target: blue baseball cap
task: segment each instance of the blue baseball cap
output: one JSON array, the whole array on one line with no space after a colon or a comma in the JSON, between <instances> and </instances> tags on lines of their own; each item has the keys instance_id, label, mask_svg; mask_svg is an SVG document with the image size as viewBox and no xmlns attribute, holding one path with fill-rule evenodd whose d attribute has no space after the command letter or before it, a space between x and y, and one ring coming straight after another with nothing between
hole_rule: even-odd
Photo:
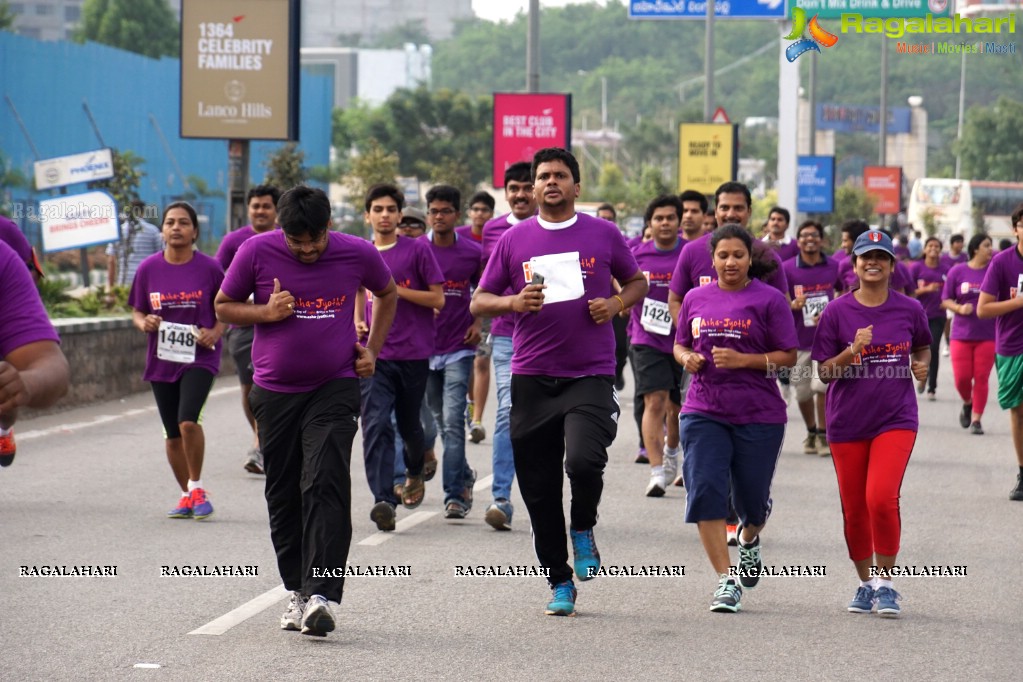
<instances>
[{"instance_id":1,"label":"blue baseball cap","mask_svg":"<svg viewBox=\"0 0 1023 682\"><path fill-rule=\"evenodd\" d=\"M878 250L884 251L893 258L895 258L894 250L891 238L885 233L879 230L872 230L862 233L856 240L853 249L853 255L859 256L871 251Z\"/></svg>"}]
</instances>

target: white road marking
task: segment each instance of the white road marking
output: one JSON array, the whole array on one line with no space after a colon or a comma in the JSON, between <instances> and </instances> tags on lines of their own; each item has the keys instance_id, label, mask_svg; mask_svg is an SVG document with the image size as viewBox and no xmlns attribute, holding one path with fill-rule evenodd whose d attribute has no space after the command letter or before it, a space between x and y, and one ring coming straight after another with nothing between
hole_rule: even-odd
<instances>
[{"instance_id":1,"label":"white road marking","mask_svg":"<svg viewBox=\"0 0 1023 682\"><path fill-rule=\"evenodd\" d=\"M233 627L258 614L284 599L289 593L282 584L262 594L224 615L188 633L192 635L222 635Z\"/></svg>"},{"instance_id":2,"label":"white road marking","mask_svg":"<svg viewBox=\"0 0 1023 682\"><path fill-rule=\"evenodd\" d=\"M148 663L136 663L133 667L137 669L158 669L161 667L160 664Z\"/></svg>"},{"instance_id":3,"label":"white road marking","mask_svg":"<svg viewBox=\"0 0 1023 682\"><path fill-rule=\"evenodd\" d=\"M377 546L382 544L395 535L399 533L404 532L438 514L438 512L416 512L411 515L397 522L395 531L379 531L356 544L362 546Z\"/></svg>"},{"instance_id":4,"label":"white road marking","mask_svg":"<svg viewBox=\"0 0 1023 682\"><path fill-rule=\"evenodd\" d=\"M22 432L18 430L16 438L20 442L35 439L57 434L69 433L84 429L103 425L124 418L156 412L157 408L154 404L152 407L128 409L121 413L112 415L99 415L90 420L86 421L63 424L51 428ZM209 397L215 397L238 391L240 387L235 386L216 389L210 392Z\"/></svg>"}]
</instances>

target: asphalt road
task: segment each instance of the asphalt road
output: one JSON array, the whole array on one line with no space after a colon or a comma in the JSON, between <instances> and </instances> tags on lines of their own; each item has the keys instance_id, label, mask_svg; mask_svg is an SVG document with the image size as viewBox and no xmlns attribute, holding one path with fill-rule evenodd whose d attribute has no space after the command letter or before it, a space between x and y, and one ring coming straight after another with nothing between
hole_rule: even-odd
<instances>
[{"instance_id":1,"label":"asphalt road","mask_svg":"<svg viewBox=\"0 0 1023 682\"><path fill-rule=\"evenodd\" d=\"M796 680L865 679L1018 679L1023 657L1019 648L1023 504L1007 500L1016 472L1006 417L992 400L981 437L959 428L947 357L943 359L937 403L921 402L922 428L902 490L903 545L899 565L965 567L966 576L897 579L895 586L905 596L898 621L844 611L858 583L845 551L835 477L830 460L802 454L803 429L794 404L774 487L774 512L763 535L765 565L823 566L826 576L766 578L744 596L741 614L715 614L707 609L717 582L693 528L682 523L684 492L675 487L661 500L643 497L649 469L632 463L636 442L629 397L622 401L625 414L607 469L597 540L605 566L685 566L684 577L602 577L581 585L575 619L543 616L549 593L542 578L456 576L457 566L535 566L525 509L517 495L513 532L498 533L482 522L489 495L493 396L485 420L489 437L480 445L468 444L469 461L480 472L476 506L463 522L443 519L440 475L428 484L425 502L415 513L399 509L399 533L380 534L369 519L371 503L358 446L353 456L354 536L350 560L352 566L408 567L409 576L348 578L335 632L323 640L278 629L285 603L268 534L262 479L242 471L247 436L234 379L218 380L205 412L207 452L203 478L217 512L208 522L164 519L177 493L164 457L160 425L149 393L29 421L17 426L19 452L13 466L0 472L0 679L252 680L257 679L604 679L651 678ZM116 565L116 577L20 576L22 566ZM161 577L161 566L254 566L258 575L235 577Z\"/></svg>"}]
</instances>

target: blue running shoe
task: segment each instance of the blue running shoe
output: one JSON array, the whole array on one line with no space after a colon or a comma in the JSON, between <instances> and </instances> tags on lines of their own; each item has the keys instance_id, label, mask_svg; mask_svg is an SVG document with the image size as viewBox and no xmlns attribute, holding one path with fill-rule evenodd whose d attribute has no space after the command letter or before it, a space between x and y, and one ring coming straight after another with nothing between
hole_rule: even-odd
<instances>
[{"instance_id":1,"label":"blue running shoe","mask_svg":"<svg viewBox=\"0 0 1023 682\"><path fill-rule=\"evenodd\" d=\"M876 597L876 593L873 587L868 585L861 585L857 590L853 600L848 604L847 611L853 613L871 613Z\"/></svg>"},{"instance_id":2,"label":"blue running shoe","mask_svg":"<svg viewBox=\"0 0 1023 682\"><path fill-rule=\"evenodd\" d=\"M183 493L176 507L167 513L167 518L192 518L193 512L191 497L189 494Z\"/></svg>"},{"instance_id":3,"label":"blue running shoe","mask_svg":"<svg viewBox=\"0 0 1023 682\"><path fill-rule=\"evenodd\" d=\"M897 602L902 600L902 596L892 588L882 587L876 590L877 608L877 612L879 616L887 618L895 618L899 617L901 610Z\"/></svg>"},{"instance_id":4,"label":"blue running shoe","mask_svg":"<svg viewBox=\"0 0 1023 682\"><path fill-rule=\"evenodd\" d=\"M191 491L191 500L193 516L197 520L203 520L213 514L213 506L208 500L204 489L200 488L196 488Z\"/></svg>"},{"instance_id":5,"label":"blue running shoe","mask_svg":"<svg viewBox=\"0 0 1023 682\"><path fill-rule=\"evenodd\" d=\"M570 533L574 554L574 570L577 577L583 581L594 578L601 564L599 551L596 546L593 529L578 531L570 528Z\"/></svg>"},{"instance_id":6,"label":"blue running shoe","mask_svg":"<svg viewBox=\"0 0 1023 682\"><path fill-rule=\"evenodd\" d=\"M752 544L747 544L742 541L741 528L737 532L737 541L739 560L738 580L743 589L754 589L758 584L764 569L761 555L761 547L759 534Z\"/></svg>"},{"instance_id":7,"label":"blue running shoe","mask_svg":"<svg viewBox=\"0 0 1023 682\"><path fill-rule=\"evenodd\" d=\"M575 603L577 595L577 591L572 581L568 580L553 586L552 590L553 594L551 601L546 605L545 615L568 616L575 616Z\"/></svg>"},{"instance_id":8,"label":"blue running shoe","mask_svg":"<svg viewBox=\"0 0 1023 682\"><path fill-rule=\"evenodd\" d=\"M485 513L485 519L486 523L496 530L511 530L511 523L513 512L513 505L508 499L496 499L493 504L488 507Z\"/></svg>"}]
</instances>

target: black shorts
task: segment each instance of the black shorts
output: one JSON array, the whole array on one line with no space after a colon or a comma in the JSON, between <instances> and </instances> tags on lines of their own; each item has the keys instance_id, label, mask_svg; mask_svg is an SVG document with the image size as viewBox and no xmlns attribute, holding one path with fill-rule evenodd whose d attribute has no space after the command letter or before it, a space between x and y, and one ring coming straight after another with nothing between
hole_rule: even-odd
<instances>
[{"instance_id":1,"label":"black shorts","mask_svg":"<svg viewBox=\"0 0 1023 682\"><path fill-rule=\"evenodd\" d=\"M179 424L183 422L201 423L202 412L214 381L214 376L208 369L194 368L185 371L177 382L150 382L167 440L181 437Z\"/></svg>"},{"instance_id":2,"label":"black shorts","mask_svg":"<svg viewBox=\"0 0 1023 682\"><path fill-rule=\"evenodd\" d=\"M677 405L681 404L680 385L683 369L675 360L672 354L663 352L645 345L632 345L630 349L630 360L634 369L636 395L642 395L658 391L668 391L671 402Z\"/></svg>"},{"instance_id":3,"label":"black shorts","mask_svg":"<svg viewBox=\"0 0 1023 682\"><path fill-rule=\"evenodd\" d=\"M254 336L254 326L232 327L228 329L226 334L228 351L234 361L239 382L244 385L253 385L253 369L251 352Z\"/></svg>"}]
</instances>

